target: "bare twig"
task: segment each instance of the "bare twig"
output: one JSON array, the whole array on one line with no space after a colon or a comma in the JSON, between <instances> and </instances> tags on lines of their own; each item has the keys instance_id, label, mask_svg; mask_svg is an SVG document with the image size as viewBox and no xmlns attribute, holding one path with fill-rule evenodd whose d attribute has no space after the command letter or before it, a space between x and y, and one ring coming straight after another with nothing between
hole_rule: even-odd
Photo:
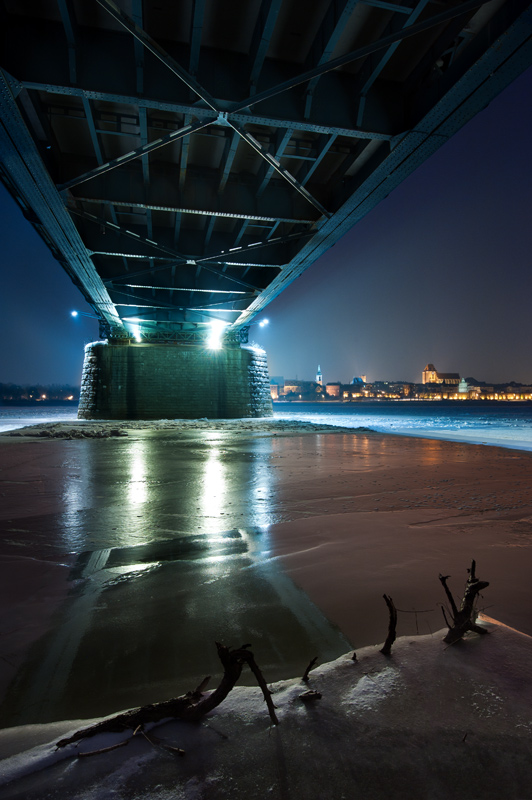
<instances>
[{"instance_id":1,"label":"bare twig","mask_svg":"<svg viewBox=\"0 0 532 800\"><path fill-rule=\"evenodd\" d=\"M315 657L311 660L306 668L304 673L302 677L302 681L306 683L309 679L309 674L312 669L316 663L318 659L317 655L316 657Z\"/></svg>"},{"instance_id":2,"label":"bare twig","mask_svg":"<svg viewBox=\"0 0 532 800\"><path fill-rule=\"evenodd\" d=\"M452 594L447 585L447 581L450 576L444 576L441 574L439 574L439 579L443 586L447 597L451 606L453 618L458 614L458 610Z\"/></svg>"},{"instance_id":3,"label":"bare twig","mask_svg":"<svg viewBox=\"0 0 532 800\"><path fill-rule=\"evenodd\" d=\"M392 598L385 594L383 596L389 611L389 625L387 638L380 652L387 656L391 655L391 648L396 638L397 614L397 610L393 602Z\"/></svg>"},{"instance_id":4,"label":"bare twig","mask_svg":"<svg viewBox=\"0 0 532 800\"><path fill-rule=\"evenodd\" d=\"M102 754L112 751L128 744L130 739L127 739L118 743L107 747L92 751L86 752L78 752L77 754L79 758Z\"/></svg>"},{"instance_id":5,"label":"bare twig","mask_svg":"<svg viewBox=\"0 0 532 800\"><path fill-rule=\"evenodd\" d=\"M202 694L206 689L211 679L211 676L206 676L194 691L194 694Z\"/></svg>"}]
</instances>

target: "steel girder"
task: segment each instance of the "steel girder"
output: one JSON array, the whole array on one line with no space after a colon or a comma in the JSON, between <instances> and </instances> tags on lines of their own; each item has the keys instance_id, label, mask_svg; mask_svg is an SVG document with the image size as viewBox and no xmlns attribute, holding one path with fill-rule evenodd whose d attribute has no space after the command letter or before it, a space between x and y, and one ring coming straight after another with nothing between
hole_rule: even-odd
<instances>
[{"instance_id":1,"label":"steel girder","mask_svg":"<svg viewBox=\"0 0 532 800\"><path fill-rule=\"evenodd\" d=\"M20 113L4 73L0 69L0 142L2 158L2 166L9 181L8 188L16 191L20 204L27 214L30 207L38 216L37 226L40 233L44 231L49 244L58 259L85 296L108 326L122 328L121 321L105 287L92 262L89 254L65 206L44 165L37 149Z\"/></svg>"},{"instance_id":2,"label":"steel girder","mask_svg":"<svg viewBox=\"0 0 532 800\"><path fill-rule=\"evenodd\" d=\"M295 0L267 0L249 6L249 18L233 19L225 3L183 0L174 11L176 24L187 17L189 30L170 39L155 17L162 11L148 0L131 0L131 18L112 0L92 0L90 12L76 0L57 0L56 11L19 15L11 2L1 9L12 29L4 39L1 117L3 179L113 335L127 336L127 316L132 314L161 336L174 337L218 317L230 320L234 331L245 328L260 310L530 63L530 3L519 0L453 0L445 7L428 0L319 0L309 8L309 20L294 17ZM212 22L221 9L232 25L230 38ZM292 26L306 45L290 44Z\"/></svg>"},{"instance_id":3,"label":"steel girder","mask_svg":"<svg viewBox=\"0 0 532 800\"><path fill-rule=\"evenodd\" d=\"M280 293L312 263L350 229L467 122L527 68L532 64L532 10L529 6L517 21L483 53L475 64L419 122L415 129L404 134L393 149L358 190L353 193L336 214L321 227L319 233L301 251L239 319L239 324L244 324L259 312Z\"/></svg>"}]
</instances>

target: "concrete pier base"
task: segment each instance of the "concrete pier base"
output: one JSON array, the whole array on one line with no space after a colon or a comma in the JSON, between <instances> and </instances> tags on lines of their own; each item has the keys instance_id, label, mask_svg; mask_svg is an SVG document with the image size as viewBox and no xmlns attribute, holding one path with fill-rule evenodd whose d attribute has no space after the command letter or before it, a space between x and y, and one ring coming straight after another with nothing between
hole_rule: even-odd
<instances>
[{"instance_id":1,"label":"concrete pier base","mask_svg":"<svg viewBox=\"0 0 532 800\"><path fill-rule=\"evenodd\" d=\"M266 353L256 348L237 345L231 345L219 350L210 350L199 344L165 343L95 342L86 346L78 418L83 419L193 419L198 418L221 419L272 416Z\"/></svg>"}]
</instances>

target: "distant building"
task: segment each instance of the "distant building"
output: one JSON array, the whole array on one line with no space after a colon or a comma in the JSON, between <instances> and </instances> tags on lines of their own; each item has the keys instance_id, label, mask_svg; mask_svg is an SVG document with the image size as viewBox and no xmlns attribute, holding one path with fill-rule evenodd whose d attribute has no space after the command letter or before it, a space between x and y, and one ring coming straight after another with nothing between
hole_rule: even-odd
<instances>
[{"instance_id":1,"label":"distant building","mask_svg":"<svg viewBox=\"0 0 532 800\"><path fill-rule=\"evenodd\" d=\"M287 379L284 384L284 390L283 394L300 394L305 392L306 388L305 383L297 380L291 379Z\"/></svg>"},{"instance_id":2,"label":"distant building","mask_svg":"<svg viewBox=\"0 0 532 800\"><path fill-rule=\"evenodd\" d=\"M422 384L441 384L454 386L458 386L460 383L460 375L457 373L441 373L436 370L433 364L429 363L424 369L422 375Z\"/></svg>"},{"instance_id":3,"label":"distant building","mask_svg":"<svg viewBox=\"0 0 532 800\"><path fill-rule=\"evenodd\" d=\"M422 384L433 383L437 383L437 374L434 364L428 363L424 369L422 375Z\"/></svg>"},{"instance_id":4,"label":"distant building","mask_svg":"<svg viewBox=\"0 0 532 800\"><path fill-rule=\"evenodd\" d=\"M341 383L327 383L326 388L326 394L331 397L340 397L341 389Z\"/></svg>"},{"instance_id":5,"label":"distant building","mask_svg":"<svg viewBox=\"0 0 532 800\"><path fill-rule=\"evenodd\" d=\"M322 377L321 368L319 364L318 366L318 370L316 376L316 383L321 386L323 385L323 381Z\"/></svg>"},{"instance_id":6,"label":"distant building","mask_svg":"<svg viewBox=\"0 0 532 800\"><path fill-rule=\"evenodd\" d=\"M285 381L283 376L270 376L270 392L272 400L278 400L279 396L283 394L284 390Z\"/></svg>"}]
</instances>

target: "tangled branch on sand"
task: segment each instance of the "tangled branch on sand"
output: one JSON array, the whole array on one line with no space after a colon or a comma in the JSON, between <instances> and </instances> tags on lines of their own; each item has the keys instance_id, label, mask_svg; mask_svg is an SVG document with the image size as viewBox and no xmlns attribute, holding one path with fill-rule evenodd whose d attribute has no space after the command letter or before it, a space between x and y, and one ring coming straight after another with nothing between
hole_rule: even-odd
<instances>
[{"instance_id":1,"label":"tangled branch on sand","mask_svg":"<svg viewBox=\"0 0 532 800\"><path fill-rule=\"evenodd\" d=\"M159 722L164 719L173 718L194 722L199 720L223 701L232 689L240 676L244 664L248 665L254 674L261 689L273 723L278 724L275 708L265 680L247 644L235 651L216 642L218 654L224 668L224 673L218 687L208 695L202 694L210 678L206 678L193 692L155 704L150 704L121 713L87 728L79 730L71 736L57 742L56 746L61 747L101 733L122 732L129 729L133 734L146 724Z\"/></svg>"},{"instance_id":2,"label":"tangled branch on sand","mask_svg":"<svg viewBox=\"0 0 532 800\"><path fill-rule=\"evenodd\" d=\"M172 718L196 723L222 702L234 687L241 674L244 664L248 665L255 676L268 708L271 721L277 726L278 722L271 693L250 649L251 645L246 644L237 649L231 649L217 642L218 655L225 671L218 686L211 694L203 694L211 676L206 677L195 690L184 695L154 704L150 704L118 714L89 727L77 731L72 735L57 742L56 746L60 748L92 736L103 733L131 731L132 737L143 730L145 725ZM450 630L444 639L445 643L453 643L461 639L466 632L470 631L481 634L487 633L486 629L477 625L475 604L478 593L490 584L477 579L475 573L476 564L473 559L463 599L459 610L447 585L448 576L438 575L452 608L452 626L443 613ZM391 597L383 594L389 613L389 627L387 639L380 652L389 657L396 636L397 610ZM299 697L304 703L321 698L321 693L315 690L308 690ZM310 672L317 662L317 656L309 664L301 680L308 682ZM123 742L100 750L92 751L92 755L122 746ZM183 755L181 748L169 748ZM356 653L352 657L356 664Z\"/></svg>"},{"instance_id":3,"label":"tangled branch on sand","mask_svg":"<svg viewBox=\"0 0 532 800\"><path fill-rule=\"evenodd\" d=\"M475 575L476 563L474 559L469 570L469 575L459 610L447 585L448 576L438 575L443 586L450 604L452 612L452 625L450 625L443 609L444 618L449 630L443 641L449 644L453 644L462 638L466 632L471 631L480 634L487 634L486 629L476 625L476 600L479 593L490 584L486 581L480 581Z\"/></svg>"}]
</instances>

